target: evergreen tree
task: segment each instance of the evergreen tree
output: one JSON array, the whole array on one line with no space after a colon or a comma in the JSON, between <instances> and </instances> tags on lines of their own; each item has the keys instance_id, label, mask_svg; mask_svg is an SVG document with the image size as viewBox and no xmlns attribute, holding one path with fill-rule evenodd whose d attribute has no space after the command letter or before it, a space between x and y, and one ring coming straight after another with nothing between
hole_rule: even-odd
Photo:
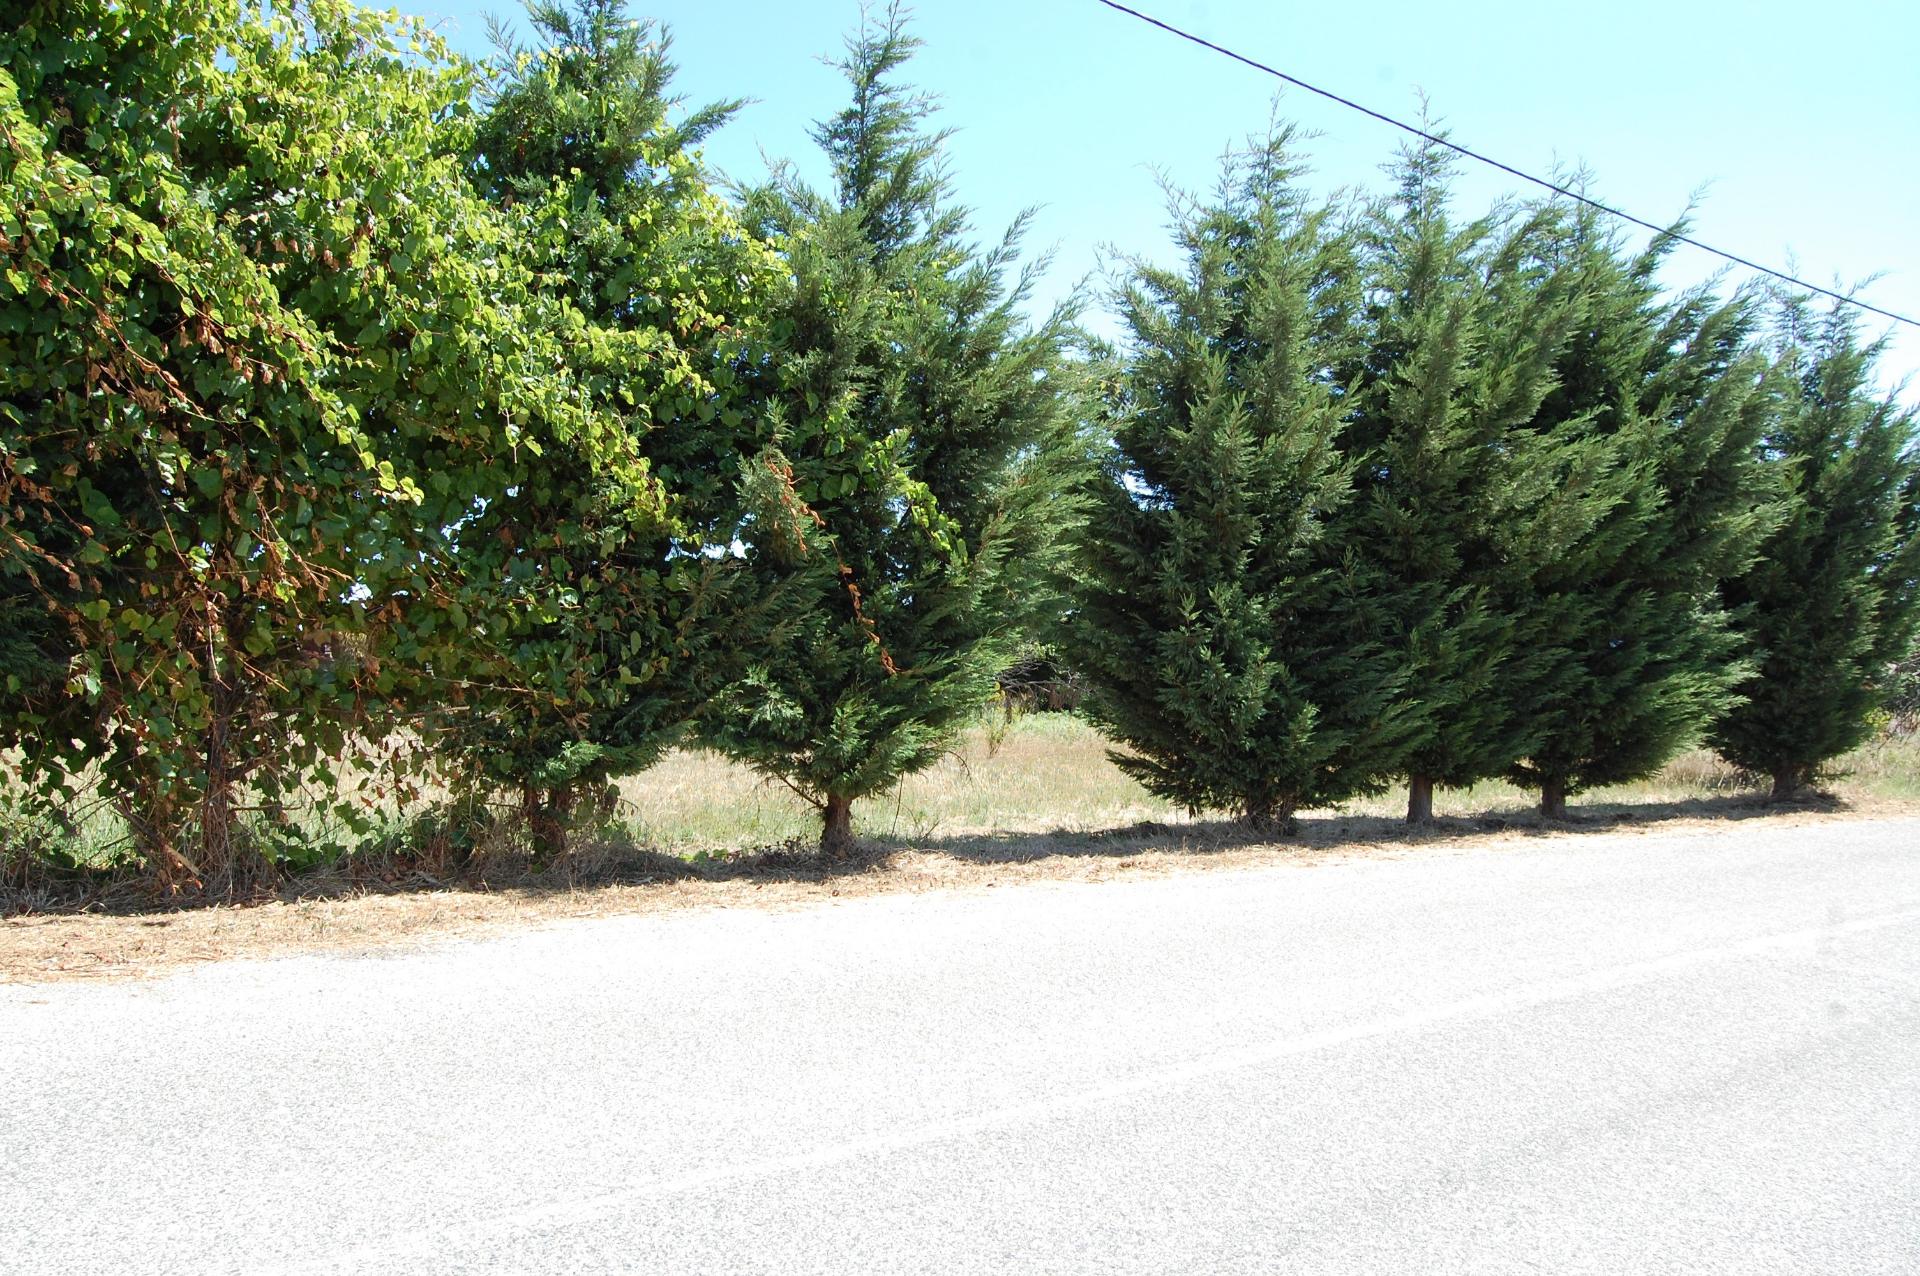
<instances>
[{"instance_id":1,"label":"evergreen tree","mask_svg":"<svg viewBox=\"0 0 1920 1276\"><path fill-rule=\"evenodd\" d=\"M1022 618L1045 602L1045 572L1059 557L1074 508L1063 488L1080 447L1068 409L1065 314L1028 329L1019 316L1030 276L1012 272L1020 226L985 254L969 247L964 214L952 205L942 157L944 134L925 129L932 103L899 85L898 74L916 46L895 8L878 25L863 24L841 65L854 91L851 105L815 131L835 176L831 194L813 192L784 171L748 198L751 220L785 258L795 282L772 319L773 347L760 375L778 414L777 437L749 473L748 561L765 589L782 582L810 591L791 630L757 645L753 667L716 706L708 736L715 745L790 786L823 813L823 852L842 856L852 847L851 804L934 762L986 700L1019 635Z\"/></svg>"},{"instance_id":2,"label":"evergreen tree","mask_svg":"<svg viewBox=\"0 0 1920 1276\"><path fill-rule=\"evenodd\" d=\"M1347 360L1361 297L1351 241L1325 208L1309 208L1298 186L1289 130L1278 130L1249 152L1230 158L1212 204L1173 210L1184 266L1174 271L1136 262L1117 302L1128 332L1125 359L1106 410L1116 443L1095 486L1094 513L1083 540L1080 606L1071 631L1075 666L1090 679L1095 719L1125 748L1114 760L1150 790L1195 810L1227 808L1255 827L1290 826L1297 807L1347 797L1371 782L1367 759L1387 748L1396 661L1369 633L1335 547L1323 543L1326 520L1349 495L1353 463L1333 447L1347 402L1330 369Z\"/></svg>"},{"instance_id":3,"label":"evergreen tree","mask_svg":"<svg viewBox=\"0 0 1920 1276\"><path fill-rule=\"evenodd\" d=\"M515 789L537 860L560 854L579 799L604 793L608 778L642 769L681 738L691 717L722 682L727 652L740 625L737 562L727 552L740 520L734 480L762 425L742 392L751 322L777 267L770 254L750 240L712 189L693 148L733 110L727 102L683 113L668 92L672 73L667 32L625 16L623 0L528 4L538 45L522 49L497 33L504 59L475 133L473 170L480 188L518 219L524 252L572 319L570 362L609 439L645 476L640 485L610 483L599 448L557 449L460 525L471 611L489 618L474 634L473 672L460 704L436 716L475 785Z\"/></svg>"},{"instance_id":4,"label":"evergreen tree","mask_svg":"<svg viewBox=\"0 0 1920 1276\"><path fill-rule=\"evenodd\" d=\"M1920 602L1920 451L1914 411L1873 393L1873 371L1881 346L1861 343L1852 309L1838 304L1824 316L1814 316L1804 298L1783 302L1776 365L1783 395L1763 439L1764 457L1780 473L1790 493L1784 518L1762 545L1757 561L1723 590L1759 667L1738 689L1744 698L1714 726L1711 743L1734 764L1772 777L1774 797L1789 797L1817 778L1821 766L1867 739L1893 662L1909 650Z\"/></svg>"},{"instance_id":5,"label":"evergreen tree","mask_svg":"<svg viewBox=\"0 0 1920 1276\"><path fill-rule=\"evenodd\" d=\"M1755 451L1766 408L1761 361L1751 349L1752 308L1743 297L1723 302L1702 288L1662 302L1656 270L1674 241L1666 237L1631 257L1590 208L1571 217L1555 265L1574 287L1580 317L1555 362L1556 383L1530 427L1579 449L1596 516L1584 534L1538 563L1533 584L1531 648L1535 675L1516 695L1535 738L1512 777L1540 791L1543 814L1563 818L1566 798L1586 788L1643 778L1702 737L1746 673L1717 590L1722 579L1745 569L1773 513Z\"/></svg>"},{"instance_id":6,"label":"evergreen tree","mask_svg":"<svg viewBox=\"0 0 1920 1276\"><path fill-rule=\"evenodd\" d=\"M1544 259L1556 219L1550 209L1519 219L1502 211L1459 227L1448 216L1449 170L1444 150L1430 143L1405 153L1395 170L1399 189L1370 217L1366 258L1366 333L1341 449L1355 468L1355 493L1337 520L1333 536L1364 568L1371 605L1391 626L1387 639L1404 661L1405 744L1379 764L1410 776L1409 822L1429 820L1434 785L1463 786L1503 772L1528 751L1534 737L1512 691L1541 676L1522 621L1532 615L1532 564L1581 531L1592 512L1568 511L1551 498L1583 464L1550 441L1522 430L1552 385L1552 362L1573 315L1565 283Z\"/></svg>"}]
</instances>

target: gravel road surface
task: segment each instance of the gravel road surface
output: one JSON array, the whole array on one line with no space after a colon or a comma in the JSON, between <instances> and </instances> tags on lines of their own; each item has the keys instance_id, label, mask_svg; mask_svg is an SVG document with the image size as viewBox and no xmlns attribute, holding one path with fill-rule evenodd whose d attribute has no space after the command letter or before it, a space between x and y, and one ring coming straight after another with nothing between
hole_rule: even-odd
<instances>
[{"instance_id":1,"label":"gravel road surface","mask_svg":"<svg viewBox=\"0 0 1920 1276\"><path fill-rule=\"evenodd\" d=\"M589 920L398 955L230 962L144 982L0 986L0 1269L8 1273L1381 1273L1912 1273L1920 1270L1920 820L1886 819L1522 840L1341 863L848 901L786 912L701 911Z\"/></svg>"}]
</instances>

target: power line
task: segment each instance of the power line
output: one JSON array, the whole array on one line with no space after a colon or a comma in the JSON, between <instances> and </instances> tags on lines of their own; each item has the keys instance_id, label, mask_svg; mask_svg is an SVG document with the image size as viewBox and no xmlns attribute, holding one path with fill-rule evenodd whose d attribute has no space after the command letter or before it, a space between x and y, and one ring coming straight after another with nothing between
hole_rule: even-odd
<instances>
[{"instance_id":1,"label":"power line","mask_svg":"<svg viewBox=\"0 0 1920 1276\"><path fill-rule=\"evenodd\" d=\"M1610 215L1770 277L1918 329L1920 320L1899 314L1793 276L1635 216L1562 185L1534 175L1300 79L1261 62L1113 0L1097 0L1101 4L1192 43L1442 147Z\"/></svg>"}]
</instances>

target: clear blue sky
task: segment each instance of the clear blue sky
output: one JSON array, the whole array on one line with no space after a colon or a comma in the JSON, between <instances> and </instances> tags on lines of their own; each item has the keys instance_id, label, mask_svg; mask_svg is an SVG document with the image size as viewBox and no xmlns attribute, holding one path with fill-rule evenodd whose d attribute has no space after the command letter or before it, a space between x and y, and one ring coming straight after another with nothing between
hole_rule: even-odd
<instances>
[{"instance_id":1,"label":"clear blue sky","mask_svg":"<svg viewBox=\"0 0 1920 1276\"><path fill-rule=\"evenodd\" d=\"M1581 163L1594 170L1596 195L1656 222L1679 213L1697 191L1696 237L1829 286L1882 275L1860 295L1887 309L1920 317L1920 162L1920 83L1911 61L1920 44L1920 5L1900 0L1629 0L1583 5L1497 0L1448 5L1391 0L1336 4L1273 0L1137 0L1136 7L1394 116L1414 116L1420 90L1458 141L1532 172ZM1061 295L1100 265L1104 248L1168 257L1157 169L1187 188L1208 185L1224 145L1265 126L1279 82L1086 0L923 0L913 26L927 46L911 68L918 85L942 98L958 186L982 233L994 233L1023 206L1040 206L1029 245L1056 252L1045 295ZM695 101L742 96L753 100L706 148L710 163L740 177L760 174L762 151L813 166L808 126L843 103L839 74L821 62L858 18L857 0L635 0L633 14L661 19L673 31L679 90ZM1310 149L1318 186L1375 186L1401 135L1300 89L1286 89L1278 110L1320 135ZM486 52L486 13L518 18L518 0L400 0L402 10L430 18L457 49ZM1920 331L1869 317L1868 332L1895 331L1884 374L1912 378L1904 398L1920 404ZM1463 172L1463 202L1475 210L1517 182L1470 164ZM1713 272L1715 260L1683 248L1668 277L1687 284Z\"/></svg>"}]
</instances>

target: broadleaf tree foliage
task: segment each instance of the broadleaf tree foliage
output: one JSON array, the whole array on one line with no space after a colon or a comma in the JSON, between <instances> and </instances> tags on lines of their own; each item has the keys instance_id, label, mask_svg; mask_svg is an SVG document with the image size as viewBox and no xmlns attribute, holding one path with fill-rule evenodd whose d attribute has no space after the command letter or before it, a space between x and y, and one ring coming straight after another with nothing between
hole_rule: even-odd
<instances>
[{"instance_id":1,"label":"broadleaf tree foliage","mask_svg":"<svg viewBox=\"0 0 1920 1276\"><path fill-rule=\"evenodd\" d=\"M454 650L422 624L436 530L470 506L477 476L576 424L554 353L521 309L529 290L500 225L466 189L459 156L444 146L472 85L425 31L328 0L273 11L227 2L28 3L0 40L0 231L5 243L0 549L9 611L32 614L40 659L8 679L6 737L29 746L40 782L71 791L91 769L160 882L227 890L259 860L235 841L243 786L272 812L310 771L332 792L331 766L360 738L380 738L369 713L409 691L408 678Z\"/></svg>"}]
</instances>

